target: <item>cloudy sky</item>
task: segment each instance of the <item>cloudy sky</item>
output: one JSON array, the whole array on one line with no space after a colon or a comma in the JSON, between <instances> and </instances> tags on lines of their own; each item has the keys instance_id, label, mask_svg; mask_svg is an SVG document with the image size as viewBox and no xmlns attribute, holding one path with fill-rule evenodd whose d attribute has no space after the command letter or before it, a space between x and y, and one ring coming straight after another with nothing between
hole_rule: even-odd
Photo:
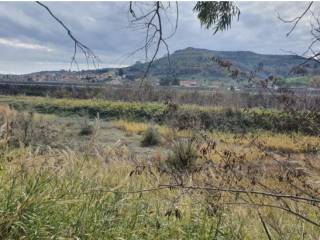
<instances>
[{"instance_id":1,"label":"cloudy sky","mask_svg":"<svg viewBox=\"0 0 320 240\"><path fill-rule=\"evenodd\" d=\"M284 54L290 51L300 53L304 51L310 41L310 27L308 21L301 22L295 31L290 37L286 37L286 33L291 26L283 23L277 18L276 10L280 13L282 17L290 19L299 15L306 5L306 2L237 2L241 12L239 21L234 21L230 30L213 35L212 31L202 28L192 9L195 3L189 2L179 2L179 23L177 33L168 41L171 52L188 47L205 48L215 50L246 50L268 54ZM42 7L33 2L0 2L0 73L24 73L45 70L52 70L69 69L72 55L73 43L64 31ZM130 53L143 45L145 34L143 30L130 26L128 16L128 2L46 2L47 6L69 27L77 38L92 49L101 60L101 67L123 66L131 64L138 60L144 60L143 53L139 52L131 57ZM167 21L165 25L166 33L172 31L172 25ZM174 23L174 8L168 14L168 18ZM79 63L83 60L79 55Z\"/></svg>"}]
</instances>

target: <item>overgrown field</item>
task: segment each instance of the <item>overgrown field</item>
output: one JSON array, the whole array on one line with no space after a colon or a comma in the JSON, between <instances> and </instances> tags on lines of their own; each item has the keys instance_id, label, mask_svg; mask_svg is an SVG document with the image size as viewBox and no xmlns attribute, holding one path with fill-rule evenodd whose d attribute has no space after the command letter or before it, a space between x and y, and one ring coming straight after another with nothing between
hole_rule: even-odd
<instances>
[{"instance_id":1,"label":"overgrown field","mask_svg":"<svg viewBox=\"0 0 320 240\"><path fill-rule=\"evenodd\" d=\"M301 206L293 201L274 198L266 199L257 195L248 197L244 189L244 194L220 193L211 189L205 182L211 178L206 177L204 172L183 177L186 185L174 187L161 186L162 183L176 185L168 174L163 173L156 167L135 166L132 162L118 160L114 162L105 163L93 158L88 158L70 151L49 151L44 154L33 152L29 148L6 153L2 159L0 180L1 184L1 197L0 233L2 239L49 239L53 238L92 239L267 239L262 220L266 224L273 239L316 239L319 235L319 226L315 225L320 219L318 208L302 202ZM203 182L199 190L187 187L198 183ZM291 214L290 211L306 216L308 221ZM270 185L274 184L273 180L268 180ZM222 184L220 179L216 179L223 186L228 184Z\"/></svg>"},{"instance_id":2,"label":"overgrown field","mask_svg":"<svg viewBox=\"0 0 320 240\"><path fill-rule=\"evenodd\" d=\"M320 98L316 92L311 92L306 89L301 89L297 92L285 88L274 92L269 89L264 88L256 89L243 89L241 92L224 89L196 88L186 88L167 86L153 86L147 82L142 86L117 86L107 85L96 87L88 85L80 87L57 84L50 85L34 83L29 86L27 82L22 85L9 83L0 85L0 95L8 95L21 96L19 95L59 98L93 99L95 98L103 100L115 101L138 102L164 102L169 99L178 104L193 104L203 106L214 106L227 108L229 107L246 108L250 108L254 107L282 109L294 105L297 110L320 110L319 104Z\"/></svg>"},{"instance_id":3,"label":"overgrown field","mask_svg":"<svg viewBox=\"0 0 320 240\"><path fill-rule=\"evenodd\" d=\"M320 161L320 141L318 137L305 134L301 132L279 133L256 128L249 132L225 131L221 128L215 128L211 132L194 124L180 129L172 120L170 106L158 104L145 104L81 100L20 97L1 97L1 102L10 104L20 111L16 111L4 105L0 107L1 124L0 135L0 239L317 239L320 235ZM206 109L194 106L182 106L175 110L186 114L203 113L223 117L224 109ZM250 110L261 116L283 116L278 111ZM246 111L240 110L241 114L248 116ZM42 113L55 113L48 116ZM42 114L35 113L31 107Z\"/></svg>"},{"instance_id":4,"label":"overgrown field","mask_svg":"<svg viewBox=\"0 0 320 240\"><path fill-rule=\"evenodd\" d=\"M299 132L311 135L319 135L320 131L320 113L316 111L283 111L268 109L250 108L252 109L239 109L208 107L204 107L193 105L182 105L154 103L143 103L131 102L109 101L96 99L92 100L70 99L61 99L38 97L21 97L0 96L0 102L8 104L18 110L31 109L31 108L40 113L55 114L62 116L76 115L85 113L94 118L99 113L100 117L104 119L118 119L123 118L132 120L147 121L153 121L157 123L165 123L170 122L181 129L194 128L211 130L212 129L237 132L244 132L259 129L288 133L295 132Z\"/></svg>"}]
</instances>

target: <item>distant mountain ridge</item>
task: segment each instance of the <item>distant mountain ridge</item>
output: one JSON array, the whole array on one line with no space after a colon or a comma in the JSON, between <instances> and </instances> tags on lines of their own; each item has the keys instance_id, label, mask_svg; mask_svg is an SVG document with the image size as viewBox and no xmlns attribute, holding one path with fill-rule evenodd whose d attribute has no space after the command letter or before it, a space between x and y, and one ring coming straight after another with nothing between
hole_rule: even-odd
<instances>
[{"instance_id":1,"label":"distant mountain ridge","mask_svg":"<svg viewBox=\"0 0 320 240\"><path fill-rule=\"evenodd\" d=\"M152 65L149 73L152 79L156 80L169 76L173 76L178 79L183 80L190 80L198 82L201 85L211 85L212 82L229 83L234 82L229 71L228 71L212 59L218 59L232 63L232 69L236 69L243 73L249 73L258 68L260 69L257 74L259 77L264 78L271 76L283 78L294 78L289 81L291 85L296 81L295 77L304 78L299 80L302 85L310 80L310 76L320 75L320 64L314 61L306 61L303 57L292 55L260 54L249 51L219 51L189 47L184 49L178 50L170 55L170 66L166 55L155 61ZM137 62L131 66L122 68L106 68L94 70L87 70L79 72L65 71L66 70L56 71L45 71L27 74L17 75L0 75L0 80L5 81L23 80L24 81L41 81L74 82L82 81L93 82L109 82L113 79L119 79L123 82L134 80L143 76L146 70L148 63Z\"/></svg>"},{"instance_id":2,"label":"distant mountain ridge","mask_svg":"<svg viewBox=\"0 0 320 240\"><path fill-rule=\"evenodd\" d=\"M167 57L163 57L154 62L150 70L150 74L155 77L162 77L168 74L173 74L180 79L195 79L217 81L230 78L230 73L224 69L211 59L214 58L218 58L232 63L233 68L237 69L243 72L249 72L255 70L259 65L263 68L258 73L260 77L266 77L271 75L279 77L289 77L301 75L301 73L292 72L292 69L300 65L306 61L306 59L302 57L293 55L275 55L259 54L248 51L218 51L188 47L188 48L176 51L170 55L170 60L171 64L169 68ZM137 63L124 69L126 74L137 76L141 75L146 70L146 63ZM309 62L300 67L303 68L302 74L315 75L320 74L320 64L316 62Z\"/></svg>"}]
</instances>

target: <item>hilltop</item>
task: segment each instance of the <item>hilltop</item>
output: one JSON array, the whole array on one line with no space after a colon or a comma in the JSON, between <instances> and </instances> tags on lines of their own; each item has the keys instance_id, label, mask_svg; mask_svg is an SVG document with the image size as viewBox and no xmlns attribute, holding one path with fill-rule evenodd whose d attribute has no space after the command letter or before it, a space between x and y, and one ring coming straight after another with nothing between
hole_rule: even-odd
<instances>
[{"instance_id":1,"label":"hilltop","mask_svg":"<svg viewBox=\"0 0 320 240\"><path fill-rule=\"evenodd\" d=\"M320 72L320 65L315 62L311 62L304 64L301 71L292 72L292 69L307 61L305 58L293 55L271 55L259 54L248 51L218 51L188 47L188 48L176 51L170 55L171 66L168 65L168 58L165 56L155 61L150 70L151 76L159 78L165 76L168 72L180 79L186 79L218 81L226 80L230 80L230 73L224 69L217 63L212 60L212 58L218 58L232 63L233 67L243 72L249 72L255 70L259 65L264 67L260 70L258 74L261 77L267 77L271 75L284 78L301 76L306 75L318 75ZM137 63L134 65L124 69L126 74L138 76L144 73L147 64Z\"/></svg>"}]
</instances>

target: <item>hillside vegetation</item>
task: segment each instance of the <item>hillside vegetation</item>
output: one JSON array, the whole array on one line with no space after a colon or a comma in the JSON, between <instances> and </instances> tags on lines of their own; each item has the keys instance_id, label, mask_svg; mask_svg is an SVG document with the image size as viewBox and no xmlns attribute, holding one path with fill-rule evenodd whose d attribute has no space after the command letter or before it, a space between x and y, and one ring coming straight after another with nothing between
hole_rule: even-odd
<instances>
[{"instance_id":1,"label":"hillside vegetation","mask_svg":"<svg viewBox=\"0 0 320 240\"><path fill-rule=\"evenodd\" d=\"M208 80L222 82L228 82L232 81L231 74L212 60L213 57L223 59L221 60L230 61L236 69L248 73L258 68L258 66L262 64L263 68L259 71L258 76L265 78L271 75L284 78L300 75L290 71L294 68L305 62L304 58L292 55L267 55L246 51L217 51L193 48L190 47L185 49L175 51L170 57L170 65L169 67L167 57L160 58L159 60L155 61L150 71L151 75L160 78L166 76L167 74L175 76L180 79L201 81L199 80ZM146 64L136 63L136 64L125 69L125 73L139 76L146 70ZM320 64L313 62L311 62L304 65L306 71L305 75L315 75L320 73Z\"/></svg>"},{"instance_id":2,"label":"hillside vegetation","mask_svg":"<svg viewBox=\"0 0 320 240\"><path fill-rule=\"evenodd\" d=\"M237 83L241 85L248 85L248 77L241 75L236 79L232 78L231 72L220 66L214 59L218 59L232 64L232 69L248 75L253 71L259 69L256 76L263 79L272 76L278 79L278 84L285 86L314 86L309 82L314 82L319 87L320 64L316 62L310 61L306 62L306 59L295 55L273 55L259 54L248 51L218 51L188 47L188 48L175 51L170 56L170 64L169 64L167 55L153 62L150 72L151 79L156 80L168 78L183 80L192 80L203 86L212 85L233 85ZM46 71L20 75L14 75L0 74L0 81L29 81L70 82L77 83L81 82L100 83L105 83L112 80L112 78L120 78L123 83L129 83L142 77L145 73L148 63L137 62L131 66L123 68L105 68L93 70L71 71Z\"/></svg>"}]
</instances>

